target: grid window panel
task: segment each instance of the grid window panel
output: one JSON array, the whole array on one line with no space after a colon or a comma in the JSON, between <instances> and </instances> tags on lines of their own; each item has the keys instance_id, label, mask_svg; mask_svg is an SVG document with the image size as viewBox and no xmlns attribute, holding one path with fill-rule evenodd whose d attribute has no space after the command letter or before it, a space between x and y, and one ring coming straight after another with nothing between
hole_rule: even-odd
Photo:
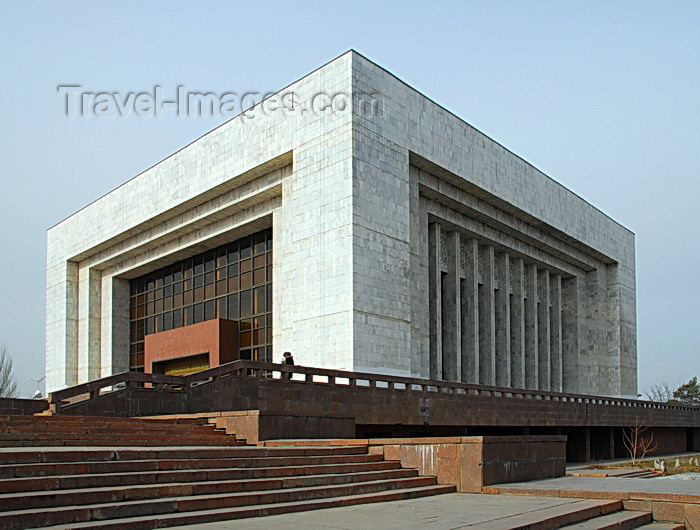
<instances>
[{"instance_id":1,"label":"grid window panel","mask_svg":"<svg viewBox=\"0 0 700 530\"><path fill-rule=\"evenodd\" d=\"M271 333L272 231L268 229L226 244L131 280L129 314L131 322L130 345L130 365L132 370L143 371L143 348L145 335L182 327L216 318L224 318L239 321L240 358L272 361Z\"/></svg>"}]
</instances>

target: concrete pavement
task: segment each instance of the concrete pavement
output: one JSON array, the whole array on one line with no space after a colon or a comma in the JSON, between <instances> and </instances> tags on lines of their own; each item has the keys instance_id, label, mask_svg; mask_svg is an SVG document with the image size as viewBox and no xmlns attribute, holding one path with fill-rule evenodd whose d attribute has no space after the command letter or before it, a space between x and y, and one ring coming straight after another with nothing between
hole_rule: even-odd
<instances>
[{"instance_id":1,"label":"concrete pavement","mask_svg":"<svg viewBox=\"0 0 700 530\"><path fill-rule=\"evenodd\" d=\"M547 510L567 511L590 501L575 499L454 493L408 500L359 505L254 518L178 527L172 527L172 530L188 530L289 529L306 529L310 530L327 529L337 530L346 529L366 529L379 528L388 530L428 528L438 530L466 528L477 528L487 530L500 530L514 527L514 520L522 521L525 517L538 521Z\"/></svg>"},{"instance_id":2,"label":"concrete pavement","mask_svg":"<svg viewBox=\"0 0 700 530\"><path fill-rule=\"evenodd\" d=\"M694 518L696 513L700 514L700 480L676 480L632 478L566 476L559 478L492 486L494 494L467 494L457 493L407 500L360 505L197 525L174 527L178 530L288 529L303 528L312 530L323 529L335 530L376 528L389 529L410 529L429 528L437 530L472 528L487 530L501 530L540 520L552 513L576 509L595 499L620 499L640 510L670 514L669 506L675 510L686 510L681 516Z\"/></svg>"}]
</instances>

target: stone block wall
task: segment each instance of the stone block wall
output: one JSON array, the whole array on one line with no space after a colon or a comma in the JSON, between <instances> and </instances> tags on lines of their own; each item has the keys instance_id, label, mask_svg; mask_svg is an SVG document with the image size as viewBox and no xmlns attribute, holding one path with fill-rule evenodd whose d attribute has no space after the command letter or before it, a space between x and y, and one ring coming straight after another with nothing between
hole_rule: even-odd
<instances>
[{"instance_id":1,"label":"stone block wall","mask_svg":"<svg viewBox=\"0 0 700 530\"><path fill-rule=\"evenodd\" d=\"M308 440L317 439L352 439L355 435L355 421L352 417L312 416L298 415L292 416L272 415L256 410L247 411L223 412L221 416L215 418L216 428L225 429L228 434L235 434L237 439L245 440L248 444L255 444L267 440L277 440L300 439Z\"/></svg>"},{"instance_id":2,"label":"stone block wall","mask_svg":"<svg viewBox=\"0 0 700 530\"><path fill-rule=\"evenodd\" d=\"M440 484L456 484L458 492L471 493L481 493L482 487L494 484L532 480L564 476L566 460L566 436L512 436L490 437L466 437L383 439L370 439L368 443L372 452L380 452L387 460L400 460L403 467L418 469L421 475L435 475Z\"/></svg>"},{"instance_id":3,"label":"stone block wall","mask_svg":"<svg viewBox=\"0 0 700 530\"><path fill-rule=\"evenodd\" d=\"M48 402L44 399L3 398L0 398L0 414L7 415L31 415L48 410L49 406Z\"/></svg>"}]
</instances>

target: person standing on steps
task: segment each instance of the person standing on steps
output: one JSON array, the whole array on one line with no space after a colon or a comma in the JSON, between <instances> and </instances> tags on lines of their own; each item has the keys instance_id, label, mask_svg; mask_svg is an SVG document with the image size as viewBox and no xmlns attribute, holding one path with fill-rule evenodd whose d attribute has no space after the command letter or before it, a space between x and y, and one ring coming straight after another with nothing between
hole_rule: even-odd
<instances>
[{"instance_id":1,"label":"person standing on steps","mask_svg":"<svg viewBox=\"0 0 700 530\"><path fill-rule=\"evenodd\" d=\"M283 353L283 354L282 364L291 365L289 366L294 366L294 359L291 353L291 352L288 351ZM292 374L287 372L286 377L287 379L291 379Z\"/></svg>"}]
</instances>

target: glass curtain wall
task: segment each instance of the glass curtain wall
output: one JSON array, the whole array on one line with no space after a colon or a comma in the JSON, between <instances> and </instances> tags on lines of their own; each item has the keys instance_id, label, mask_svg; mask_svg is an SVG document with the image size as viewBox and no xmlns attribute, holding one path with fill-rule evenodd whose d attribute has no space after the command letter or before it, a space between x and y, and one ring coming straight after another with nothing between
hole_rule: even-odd
<instances>
[{"instance_id":1,"label":"glass curtain wall","mask_svg":"<svg viewBox=\"0 0 700 530\"><path fill-rule=\"evenodd\" d=\"M239 358L272 362L272 229L267 229L131 280L131 310L130 367L131 371L143 371L144 359L144 339L146 335L194 324L216 318L239 321Z\"/></svg>"}]
</instances>

